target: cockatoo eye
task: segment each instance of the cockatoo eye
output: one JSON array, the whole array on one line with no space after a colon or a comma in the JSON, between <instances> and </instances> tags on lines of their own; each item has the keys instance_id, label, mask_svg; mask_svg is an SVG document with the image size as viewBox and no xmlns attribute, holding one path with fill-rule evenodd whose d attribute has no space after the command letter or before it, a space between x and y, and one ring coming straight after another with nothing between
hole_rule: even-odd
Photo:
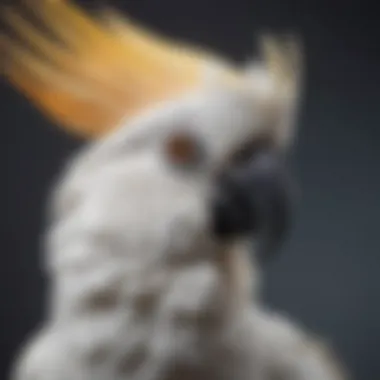
<instances>
[{"instance_id":1,"label":"cockatoo eye","mask_svg":"<svg viewBox=\"0 0 380 380\"><path fill-rule=\"evenodd\" d=\"M190 169L199 167L205 163L206 159L206 150L200 138L195 134L185 131L182 131L171 134L164 143L164 155L169 164L177 168L184 169Z\"/></svg>"}]
</instances>

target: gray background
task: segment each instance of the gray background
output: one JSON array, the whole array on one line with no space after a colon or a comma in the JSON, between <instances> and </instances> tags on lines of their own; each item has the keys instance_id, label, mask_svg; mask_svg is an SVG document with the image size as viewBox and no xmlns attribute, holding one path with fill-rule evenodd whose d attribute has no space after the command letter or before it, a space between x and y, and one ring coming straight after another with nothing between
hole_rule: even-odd
<instances>
[{"instance_id":1,"label":"gray background","mask_svg":"<svg viewBox=\"0 0 380 380\"><path fill-rule=\"evenodd\" d=\"M370 380L380 379L380 307L379 303L380 271L379 215L380 211L380 84L379 13L369 1L316 1L192 0L131 0L117 3L133 16L164 33L211 47L237 60L248 58L254 43L254 32L273 27L279 30L291 29L301 32L305 40L308 66L306 95L301 116L300 135L294 157L295 172L299 180L302 192L298 205L296 223L279 259L266 268L265 300L268 304L287 313L333 342L357 379ZM9 368L9 364L21 342L42 319L46 283L40 268L40 239L44 224L44 209L45 199L51 184L66 158L82 144L58 131L20 96L2 82L0 89L0 118L3 131L1 142L6 153L4 210L6 214L2 221L1 237L3 241L0 290L1 302L1 379ZM85 4L92 7L95 2Z\"/></svg>"}]
</instances>

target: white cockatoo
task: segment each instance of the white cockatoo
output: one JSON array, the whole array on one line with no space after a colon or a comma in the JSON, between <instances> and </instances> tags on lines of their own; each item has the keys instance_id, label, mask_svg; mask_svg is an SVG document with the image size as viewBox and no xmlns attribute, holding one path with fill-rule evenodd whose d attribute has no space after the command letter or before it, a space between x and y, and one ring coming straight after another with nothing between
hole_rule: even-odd
<instances>
[{"instance_id":1,"label":"white cockatoo","mask_svg":"<svg viewBox=\"0 0 380 380\"><path fill-rule=\"evenodd\" d=\"M5 20L21 39L2 38L6 60L3 69L10 82L58 124L94 140L69 163L53 193L44 261L50 280L48 308L41 328L22 349L12 372L12 380L339 380L346 378L337 362L325 347L290 321L265 309L259 298L259 267L251 257L250 239L257 241L264 235L265 245L256 247L267 255L284 230L287 211L286 180L282 174L284 155L292 143L300 88L301 55L294 39L263 38L263 57L241 70L216 56L162 40L109 12L93 20L70 2L38 0L33 3L34 17L45 23L61 43L42 33L27 17L27 12L12 8L3 9Z\"/></svg>"}]
</instances>

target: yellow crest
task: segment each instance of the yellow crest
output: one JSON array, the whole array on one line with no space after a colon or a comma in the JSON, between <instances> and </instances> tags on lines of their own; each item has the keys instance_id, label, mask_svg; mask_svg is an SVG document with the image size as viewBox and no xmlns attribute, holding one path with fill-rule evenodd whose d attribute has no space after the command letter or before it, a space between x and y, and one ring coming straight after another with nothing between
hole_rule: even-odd
<instances>
[{"instance_id":1,"label":"yellow crest","mask_svg":"<svg viewBox=\"0 0 380 380\"><path fill-rule=\"evenodd\" d=\"M0 35L0 50L2 54L0 65L2 72L13 86L22 93L47 116L66 129L83 137L92 138L98 137L118 126L121 121L133 116L158 103L186 93L198 87L202 83L206 68L212 65L220 66L223 78L234 79L239 78L242 74L235 70L226 60L201 50L172 42L153 34L125 19L118 13L107 10L93 16L88 15L79 7L68 0L27 0L24 7L9 7L2 10L1 14L5 22L12 30L13 38L8 34ZM276 73L274 62L278 62L281 68L286 64L275 56L278 48L274 47L267 41L265 45L269 65Z\"/></svg>"}]
</instances>

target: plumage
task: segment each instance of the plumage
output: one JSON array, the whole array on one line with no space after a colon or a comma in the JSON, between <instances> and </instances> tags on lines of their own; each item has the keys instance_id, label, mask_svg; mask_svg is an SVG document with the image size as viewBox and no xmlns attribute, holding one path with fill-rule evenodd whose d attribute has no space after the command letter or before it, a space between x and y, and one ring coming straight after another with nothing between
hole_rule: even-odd
<instances>
[{"instance_id":1,"label":"plumage","mask_svg":"<svg viewBox=\"0 0 380 380\"><path fill-rule=\"evenodd\" d=\"M283 203L283 178L272 162L279 162L293 141L302 79L302 56L299 45L293 37L279 38L265 36L261 39L263 56L247 68L233 67L227 60L197 49L164 40L109 11L90 17L70 1L35 0L27 5L52 34L43 33L18 7L7 8L2 14L14 33L1 35L3 55L2 69L9 81L45 114L68 131L93 140L70 161L52 192L49 225L46 233L44 263L51 284L43 325L21 350L13 367L12 380L230 380L341 380L346 378L331 354L311 336L285 318L267 310L259 298L260 271L248 244L250 235L258 236L264 227L272 227L270 237L277 238L280 216L274 204ZM236 161L232 158L247 147L249 158ZM221 208L216 207L219 197L223 200Z\"/></svg>"}]
</instances>

